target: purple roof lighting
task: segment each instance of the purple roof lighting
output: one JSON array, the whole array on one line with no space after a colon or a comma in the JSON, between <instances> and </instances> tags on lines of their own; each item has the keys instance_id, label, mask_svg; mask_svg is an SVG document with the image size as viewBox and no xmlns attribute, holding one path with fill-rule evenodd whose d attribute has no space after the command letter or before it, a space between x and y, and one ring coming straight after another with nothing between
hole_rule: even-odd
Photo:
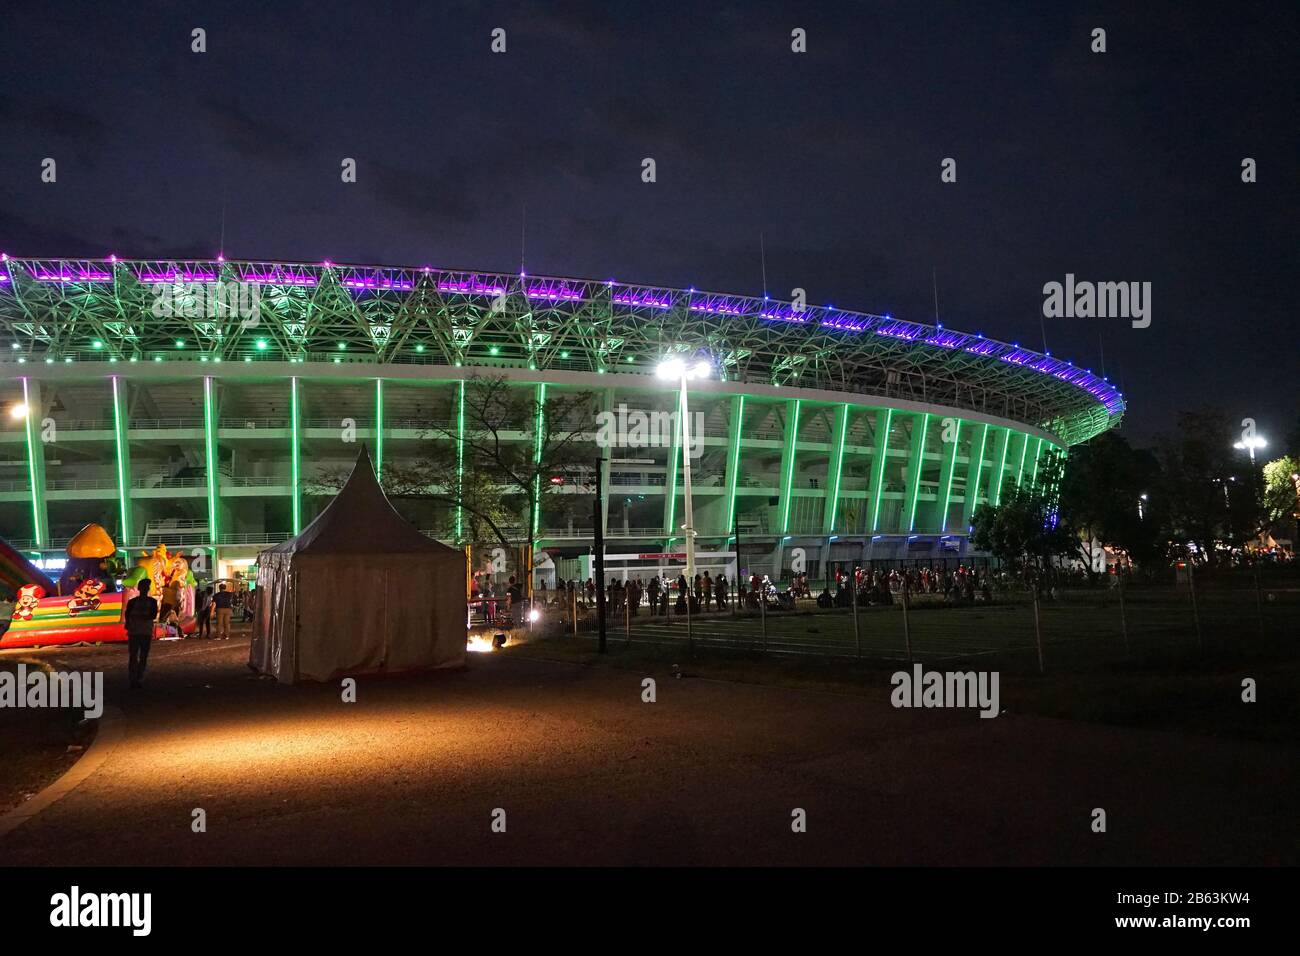
<instances>
[{"instance_id":1,"label":"purple roof lighting","mask_svg":"<svg viewBox=\"0 0 1300 956\"><path fill-rule=\"evenodd\" d=\"M857 332L865 331L870 325L871 320L840 314L823 318L820 324L822 328L828 328L842 331Z\"/></svg>"},{"instance_id":2,"label":"purple roof lighting","mask_svg":"<svg viewBox=\"0 0 1300 956\"><path fill-rule=\"evenodd\" d=\"M317 279L313 276L303 273L296 273L291 270L281 269L277 267L268 272L259 273L251 270L242 273L240 277L242 281L250 281L273 285L279 285L313 287L317 285Z\"/></svg>"},{"instance_id":3,"label":"purple roof lighting","mask_svg":"<svg viewBox=\"0 0 1300 956\"><path fill-rule=\"evenodd\" d=\"M963 333L946 330L939 328L931 335L922 340L926 343L952 349L959 348L970 337Z\"/></svg>"},{"instance_id":4,"label":"purple roof lighting","mask_svg":"<svg viewBox=\"0 0 1300 956\"><path fill-rule=\"evenodd\" d=\"M65 265L56 272L42 266L33 266L28 269L36 281L46 283L96 283L112 281L112 274L98 270L88 265L70 269Z\"/></svg>"},{"instance_id":5,"label":"purple roof lighting","mask_svg":"<svg viewBox=\"0 0 1300 956\"><path fill-rule=\"evenodd\" d=\"M1001 360L1014 364L1021 365L1026 365L1036 358L1036 353L1019 348L1015 348L1008 354L1001 356Z\"/></svg>"},{"instance_id":6,"label":"purple roof lighting","mask_svg":"<svg viewBox=\"0 0 1300 956\"><path fill-rule=\"evenodd\" d=\"M581 290L572 287L561 283L537 283L524 286L526 298L553 301L580 301L583 297Z\"/></svg>"},{"instance_id":7,"label":"purple roof lighting","mask_svg":"<svg viewBox=\"0 0 1300 956\"><path fill-rule=\"evenodd\" d=\"M210 272L182 272L174 269L164 273L143 271L137 274L138 281L145 284L203 283L211 283L217 281L217 274Z\"/></svg>"},{"instance_id":8,"label":"purple roof lighting","mask_svg":"<svg viewBox=\"0 0 1300 956\"><path fill-rule=\"evenodd\" d=\"M671 308L672 302L671 295L657 295L653 293L629 292L621 292L613 295L613 303L630 307L651 307L663 309Z\"/></svg>"},{"instance_id":9,"label":"purple roof lighting","mask_svg":"<svg viewBox=\"0 0 1300 956\"><path fill-rule=\"evenodd\" d=\"M21 276L13 265L0 267L5 302L28 273L35 281L56 286L114 282L118 265L130 271L134 279L146 285L207 284L226 278L283 287L313 287L335 281L355 295L413 292L419 288L437 288L442 295L492 298L517 293L537 308L561 308L560 304L607 300L624 313L615 320L633 324L653 310L678 310L734 319L753 327L760 321L789 323L825 334L874 334L895 340L893 345L876 348L893 356L906 349L940 349L988 358L988 370L1009 365L1054 378L1064 385L1079 389L1113 415L1124 410L1124 395L1111 383L1068 362L1015 344L944 328L939 322L898 320L892 316L837 310L831 305L797 308L791 303L760 297L624 283L570 278L439 269L372 264L326 265L239 260L232 263L220 256L211 260L108 260L19 259L18 267L27 271ZM856 350L872 348L869 340L838 343ZM788 337L771 330L772 344L786 347ZM420 281L420 271L432 277L425 286ZM70 294L81 295L90 291L80 287Z\"/></svg>"},{"instance_id":10,"label":"purple roof lighting","mask_svg":"<svg viewBox=\"0 0 1300 956\"><path fill-rule=\"evenodd\" d=\"M503 294L507 291L504 286L487 283L477 278L456 280L440 279L437 285L438 291L470 295L483 295L494 296Z\"/></svg>"},{"instance_id":11,"label":"purple roof lighting","mask_svg":"<svg viewBox=\"0 0 1300 956\"><path fill-rule=\"evenodd\" d=\"M367 291L374 290L387 290L410 291L414 286L412 282L400 279L395 281L386 277L368 277L362 278L345 279L341 283L344 287L355 290Z\"/></svg>"},{"instance_id":12,"label":"purple roof lighting","mask_svg":"<svg viewBox=\"0 0 1300 956\"><path fill-rule=\"evenodd\" d=\"M703 312L711 314L736 315L743 315L746 311L743 305L726 299L693 299L689 303L689 310Z\"/></svg>"},{"instance_id":13,"label":"purple roof lighting","mask_svg":"<svg viewBox=\"0 0 1300 956\"><path fill-rule=\"evenodd\" d=\"M876 329L876 334L912 341L918 339L925 330L925 327L913 323L900 320L890 320Z\"/></svg>"},{"instance_id":14,"label":"purple roof lighting","mask_svg":"<svg viewBox=\"0 0 1300 956\"><path fill-rule=\"evenodd\" d=\"M1002 348L1002 344L993 340L983 339L979 339L976 344L967 346L965 350L974 354L989 356L995 354Z\"/></svg>"},{"instance_id":15,"label":"purple roof lighting","mask_svg":"<svg viewBox=\"0 0 1300 956\"><path fill-rule=\"evenodd\" d=\"M807 323L810 318L810 310L806 306L797 310L792 306L770 306L764 308L759 314L762 319L775 320L799 323Z\"/></svg>"}]
</instances>

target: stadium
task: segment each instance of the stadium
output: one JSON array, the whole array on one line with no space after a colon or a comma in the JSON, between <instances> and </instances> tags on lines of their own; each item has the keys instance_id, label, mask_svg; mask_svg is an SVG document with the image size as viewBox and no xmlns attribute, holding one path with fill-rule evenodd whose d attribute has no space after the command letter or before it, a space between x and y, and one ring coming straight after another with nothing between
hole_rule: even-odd
<instances>
[{"instance_id":1,"label":"stadium","mask_svg":"<svg viewBox=\"0 0 1300 956\"><path fill-rule=\"evenodd\" d=\"M416 460L432 429L463 421L466 380L498 375L543 401L566 392L590 392L605 410L676 411L680 385L654 374L666 356L706 360L712 374L689 384L689 421L700 423L690 470L699 564L726 566L739 534L746 565L781 578L794 566L815 578L836 562L965 558L973 509L1037 478L1043 462L1117 423L1125 410L1122 394L1105 379L1061 359L969 332L840 308L622 282L438 269L228 260L21 259L5 256L0 264L0 407L0 536L35 556L55 560L71 537L89 521L104 525L122 550L165 545L207 551L222 578L251 563L260 549L298 533L328 500L313 482L350 465L364 442L379 468ZM683 471L679 446L598 448L592 426L591 461L601 461L609 573L670 563L682 546ZM592 539L592 487L575 483L546 495L532 536L550 574L586 576ZM458 520L420 502L403 502L403 513L427 533L456 544ZM530 441L533 428L523 421L506 441Z\"/></svg>"}]
</instances>

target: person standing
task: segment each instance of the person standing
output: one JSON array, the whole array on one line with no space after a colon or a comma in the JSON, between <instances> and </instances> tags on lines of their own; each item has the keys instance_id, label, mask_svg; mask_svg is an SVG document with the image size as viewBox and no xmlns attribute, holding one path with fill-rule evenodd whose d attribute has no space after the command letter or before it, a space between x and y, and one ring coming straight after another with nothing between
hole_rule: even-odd
<instances>
[{"instance_id":1,"label":"person standing","mask_svg":"<svg viewBox=\"0 0 1300 956\"><path fill-rule=\"evenodd\" d=\"M199 592L197 599L196 628L194 637L211 639L211 619L213 604L213 590L210 585Z\"/></svg>"},{"instance_id":2,"label":"person standing","mask_svg":"<svg viewBox=\"0 0 1300 956\"><path fill-rule=\"evenodd\" d=\"M233 600L233 596L225 583L218 584L218 590L213 599L216 617L217 639L229 639Z\"/></svg>"},{"instance_id":3,"label":"person standing","mask_svg":"<svg viewBox=\"0 0 1300 956\"><path fill-rule=\"evenodd\" d=\"M156 618L158 614L158 602L148 595L152 581L146 578L139 583L139 593L127 603L124 613L124 617L128 638L128 661L129 685L132 689L141 687L147 663Z\"/></svg>"},{"instance_id":4,"label":"person standing","mask_svg":"<svg viewBox=\"0 0 1300 956\"><path fill-rule=\"evenodd\" d=\"M165 620L170 611L175 611L179 614L180 605L181 581L179 576L173 576L163 588L161 596L161 607L159 611L159 618Z\"/></svg>"}]
</instances>

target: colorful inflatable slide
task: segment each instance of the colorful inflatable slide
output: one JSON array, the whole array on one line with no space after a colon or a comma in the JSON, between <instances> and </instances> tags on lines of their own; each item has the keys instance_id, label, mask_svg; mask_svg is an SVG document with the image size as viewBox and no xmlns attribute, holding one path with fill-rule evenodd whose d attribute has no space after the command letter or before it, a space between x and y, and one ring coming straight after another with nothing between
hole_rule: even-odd
<instances>
[{"instance_id":1,"label":"colorful inflatable slide","mask_svg":"<svg viewBox=\"0 0 1300 956\"><path fill-rule=\"evenodd\" d=\"M68 561L57 584L6 543L0 540L0 584L15 595L15 606L8 628L0 637L0 648L126 641L123 613L126 603L138 593L138 583L146 577L152 581L151 593L161 601L166 586L175 582L179 601L176 624L178 630L189 634L194 628L194 577L182 555L169 552L163 544L141 556L136 567L122 575L122 589L118 591L116 579L121 568L112 539L100 525L91 524L82 529L67 546ZM165 636L163 621L155 629L155 637Z\"/></svg>"}]
</instances>

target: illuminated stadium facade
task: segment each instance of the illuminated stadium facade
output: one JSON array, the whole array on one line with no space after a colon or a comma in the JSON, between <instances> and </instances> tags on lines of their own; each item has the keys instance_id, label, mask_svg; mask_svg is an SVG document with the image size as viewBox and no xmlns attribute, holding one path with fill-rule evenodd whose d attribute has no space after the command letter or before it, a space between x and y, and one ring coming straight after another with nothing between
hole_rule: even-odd
<instances>
[{"instance_id":1,"label":"illuminated stadium facade","mask_svg":"<svg viewBox=\"0 0 1300 956\"><path fill-rule=\"evenodd\" d=\"M834 562L964 556L971 515L978 503L997 502L1011 484L1035 483L1043 461L1119 422L1123 396L1105 380L1062 360L974 334L833 307L603 281L448 270L242 261L34 260L4 257L0 265L0 406L7 410L0 435L0 536L27 550L55 555L86 522L101 522L124 549L156 545L209 549L220 562L243 561L304 527L326 502L312 480L350 465L363 441L380 464L415 460L432 427L459 421L467 377L498 374L543 399L565 391L590 391L605 409L675 410L677 386L653 375L665 355L706 357L714 375L690 385L691 421L703 421L700 455L691 463L695 526L701 554L724 554L738 528L747 566L781 575L797 548L812 577ZM591 458L604 460L607 551L637 555L680 551L683 508L680 451L670 447L598 449L593 426ZM556 557L560 575L591 545L591 506L566 508L561 522L543 505L535 538ZM256 291L253 313L226 315L211 307L218 283ZM403 502L408 518L438 537L455 538L455 523L423 502ZM574 485L553 492L591 499L591 489ZM531 440L523 424L511 440Z\"/></svg>"}]
</instances>

